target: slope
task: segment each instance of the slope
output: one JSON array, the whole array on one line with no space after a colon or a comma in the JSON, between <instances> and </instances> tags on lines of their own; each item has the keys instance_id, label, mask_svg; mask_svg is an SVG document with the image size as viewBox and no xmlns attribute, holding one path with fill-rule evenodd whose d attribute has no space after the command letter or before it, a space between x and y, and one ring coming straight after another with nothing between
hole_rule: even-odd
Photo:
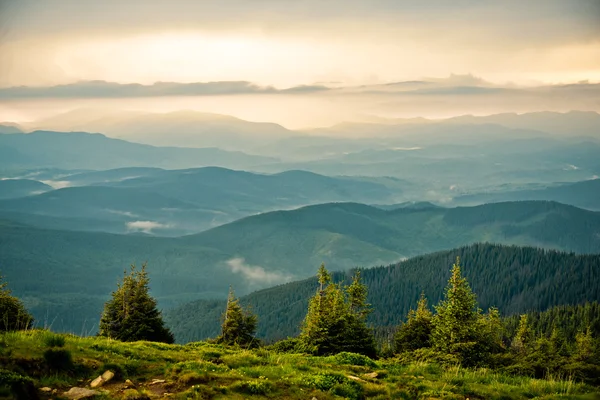
<instances>
[{"instance_id":1,"label":"slope","mask_svg":"<svg viewBox=\"0 0 600 400\"><path fill-rule=\"evenodd\" d=\"M452 201L457 204L466 205L505 201L534 200L544 200L555 201L576 206L582 208L593 210L600 210L600 179L593 179L585 181L573 183L564 183L556 186L539 189L535 189L503 192L483 193L478 193L460 196Z\"/></svg>"},{"instance_id":2,"label":"slope","mask_svg":"<svg viewBox=\"0 0 600 400\"><path fill-rule=\"evenodd\" d=\"M217 298L225 296L231 283L240 294L312 275L319 264L324 261L332 270L387 264L408 257L482 241L540 246L586 253L600 252L600 214L550 202L517 202L451 209L402 209L387 211L359 204L340 203L305 207L297 210L272 212L246 218L199 234L176 238L168 238L37 229L13 223L0 225L0 267L17 295L24 297L38 319L59 318L54 327L79 332L84 320L96 321L103 301L108 297L124 268L131 263L148 261L153 291L164 307L200 298Z\"/></svg>"},{"instance_id":3,"label":"slope","mask_svg":"<svg viewBox=\"0 0 600 400\"><path fill-rule=\"evenodd\" d=\"M145 166L176 168L184 168L214 165L228 167L241 168L273 162L273 158L249 155L239 152L229 152L214 148L197 148L155 147L109 138L103 135L80 132L67 132L37 131L27 134L0 134L0 154L8 148L19 156L8 159L0 159L0 168L42 168L46 167L72 169L104 169L124 167Z\"/></svg>"},{"instance_id":4,"label":"slope","mask_svg":"<svg viewBox=\"0 0 600 400\"><path fill-rule=\"evenodd\" d=\"M477 244L457 249L420 256L393 265L362 270L362 278L369 288L369 301L375 310L370 317L371 323L377 326L398 325L405 317L409 309L415 306L420 293L424 292L431 304L436 304L440 299L450 273L450 268L456 256L460 256L464 271L483 309L497 305L503 314L512 314L535 310L545 310L552 306L600 300L600 281L596 278L600 267L600 255L578 255L527 247L506 246L487 244ZM253 293L242 298L242 302L252 307L259 320L259 336L271 340L298 334L300 324L306 313L308 298L314 294L318 285L315 277L302 281L294 282ZM166 318L180 342L185 342L218 335L219 318L225 307L225 301L202 300L184 305L167 312ZM349 283L350 273L334 273L334 280Z\"/></svg>"}]
</instances>

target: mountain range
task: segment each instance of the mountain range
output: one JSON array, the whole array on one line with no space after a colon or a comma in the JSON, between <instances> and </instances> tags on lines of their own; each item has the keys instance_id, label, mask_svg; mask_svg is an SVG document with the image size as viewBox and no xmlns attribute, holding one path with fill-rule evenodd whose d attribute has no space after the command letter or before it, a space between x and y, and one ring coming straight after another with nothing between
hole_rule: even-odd
<instances>
[{"instance_id":1,"label":"mountain range","mask_svg":"<svg viewBox=\"0 0 600 400\"><path fill-rule=\"evenodd\" d=\"M174 168L185 168L211 165L235 168L246 168L253 165L266 164L277 161L273 158L250 155L239 152L230 152L216 148L196 148L156 147L110 138L98 133L74 132L35 131L27 134L20 133L0 134L0 169L9 169L60 168L65 169L107 169L123 167L146 166Z\"/></svg>"},{"instance_id":2,"label":"mountain range","mask_svg":"<svg viewBox=\"0 0 600 400\"><path fill-rule=\"evenodd\" d=\"M122 271L130 264L148 262L152 280L152 290L164 308L199 298L221 298L226 295L228 286L233 283L240 295L280 283L310 276L323 261L333 270L388 264L405 258L482 241L535 246L586 253L600 252L600 214L552 202L513 202L454 208L424 207L385 210L356 203L334 203L304 207L296 210L271 212L245 218L198 234L174 238L111 234L34 228L21 223L5 220L0 226L0 264L15 293L22 297L38 318L57 318L54 328L79 331L84 321L96 321L103 303L112 290Z\"/></svg>"},{"instance_id":3,"label":"mountain range","mask_svg":"<svg viewBox=\"0 0 600 400\"><path fill-rule=\"evenodd\" d=\"M0 200L0 212L8 218L40 227L52 228L57 225L64 229L125 233L140 231L166 236L174 236L199 232L247 216L274 210L295 208L306 205L336 201L377 202L395 202L402 199L403 189L411 186L394 179L367 179L344 177L328 177L302 171L287 171L282 173L266 175L214 167L196 169L166 170L155 168L123 168L114 170L85 172L68 175L62 173L49 183L67 186L53 191L45 184L30 180L0 180L0 189L7 188L3 196L11 200ZM43 193L26 197L26 194ZM30 214L41 217L37 219Z\"/></svg>"}]
</instances>

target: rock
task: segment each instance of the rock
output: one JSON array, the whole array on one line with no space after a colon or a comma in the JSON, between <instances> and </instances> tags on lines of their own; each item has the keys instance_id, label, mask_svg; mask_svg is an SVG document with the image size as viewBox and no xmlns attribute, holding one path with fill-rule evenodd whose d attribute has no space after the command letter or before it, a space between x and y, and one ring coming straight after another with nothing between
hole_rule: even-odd
<instances>
[{"instance_id":1,"label":"rock","mask_svg":"<svg viewBox=\"0 0 600 400\"><path fill-rule=\"evenodd\" d=\"M99 376L93 380L90 384L90 387L93 388L101 387L105 382L101 375Z\"/></svg>"},{"instance_id":2,"label":"rock","mask_svg":"<svg viewBox=\"0 0 600 400\"><path fill-rule=\"evenodd\" d=\"M115 374L111 371L110 370L106 370L101 376L102 378L105 382L109 382L110 380L114 378Z\"/></svg>"},{"instance_id":3,"label":"rock","mask_svg":"<svg viewBox=\"0 0 600 400\"><path fill-rule=\"evenodd\" d=\"M319 400L315 397L314 397L310 400Z\"/></svg>"},{"instance_id":4,"label":"rock","mask_svg":"<svg viewBox=\"0 0 600 400\"><path fill-rule=\"evenodd\" d=\"M135 385L131 380L127 379L124 383L125 386L123 387L128 388L134 388L135 386Z\"/></svg>"},{"instance_id":5,"label":"rock","mask_svg":"<svg viewBox=\"0 0 600 400\"><path fill-rule=\"evenodd\" d=\"M44 387L40 388L40 390L41 392L50 393L52 392L52 388L47 387Z\"/></svg>"},{"instance_id":6,"label":"rock","mask_svg":"<svg viewBox=\"0 0 600 400\"><path fill-rule=\"evenodd\" d=\"M364 377L372 379L376 379L378 377L378 373L376 372L370 372L372 373L368 373L364 374Z\"/></svg>"},{"instance_id":7,"label":"rock","mask_svg":"<svg viewBox=\"0 0 600 400\"><path fill-rule=\"evenodd\" d=\"M74 387L69 390L69 391L64 393L64 397L69 398L67 399L74 400L87 399L92 398L100 394L98 391L78 387Z\"/></svg>"},{"instance_id":8,"label":"rock","mask_svg":"<svg viewBox=\"0 0 600 400\"><path fill-rule=\"evenodd\" d=\"M350 375L345 376L349 379L359 382L365 382L364 380L358 377L351 375Z\"/></svg>"},{"instance_id":9,"label":"rock","mask_svg":"<svg viewBox=\"0 0 600 400\"><path fill-rule=\"evenodd\" d=\"M108 370L107 370L100 376L99 376L90 383L90 388L95 388L100 387L112 379L115 375L112 371Z\"/></svg>"}]
</instances>

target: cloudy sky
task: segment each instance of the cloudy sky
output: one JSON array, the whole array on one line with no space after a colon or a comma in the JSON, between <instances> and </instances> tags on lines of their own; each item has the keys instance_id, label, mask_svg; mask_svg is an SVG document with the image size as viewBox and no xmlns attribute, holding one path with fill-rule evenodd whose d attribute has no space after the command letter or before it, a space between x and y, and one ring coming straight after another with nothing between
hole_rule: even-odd
<instances>
[{"instance_id":1,"label":"cloudy sky","mask_svg":"<svg viewBox=\"0 0 600 400\"><path fill-rule=\"evenodd\" d=\"M171 0L0 0L0 110L17 118L31 118L30 110L47 109L49 97L66 109L66 98L122 98L251 94L272 97L276 95L308 99L334 89L408 81L423 80L449 86L484 86L513 90L517 87L545 87L567 84L600 82L600 0L454 0L295 0ZM597 100L584 100L573 105L594 109L599 106ZM550 103L549 108L563 109L569 105ZM393 108L394 100L376 101ZM405 112L427 114L422 109L413 109ZM227 106L222 108L205 111L227 111ZM81 81L107 81L89 84Z\"/></svg>"}]
</instances>

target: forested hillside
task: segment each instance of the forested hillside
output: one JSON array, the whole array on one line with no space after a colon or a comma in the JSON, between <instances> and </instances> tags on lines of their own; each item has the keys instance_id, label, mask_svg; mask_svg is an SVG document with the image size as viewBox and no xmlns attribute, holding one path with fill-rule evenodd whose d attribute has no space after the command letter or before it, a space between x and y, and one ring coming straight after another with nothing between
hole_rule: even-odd
<instances>
[{"instance_id":1,"label":"forested hillside","mask_svg":"<svg viewBox=\"0 0 600 400\"><path fill-rule=\"evenodd\" d=\"M542 311L554 306L600 300L600 255L578 255L527 247L506 246L487 244L477 244L453 250L415 257L394 265L362 270L362 278L369 290L369 300L374 309L369 321L376 326L396 326L404 319L409 309L415 306L422 291L433 305L440 300L453 260L460 255L464 274L470 282L482 308L497 306L503 316L530 311ZM242 302L251 306L259 317L258 332L260 336L269 340L279 339L297 334L308 303L308 298L314 294L317 288L316 278L299 281L256 292L242 298ZM224 301L197 301L166 312L166 318L179 341L185 342L213 336L218 333L220 318L225 306ZM335 273L334 280L348 282L350 273Z\"/></svg>"},{"instance_id":2,"label":"forested hillside","mask_svg":"<svg viewBox=\"0 0 600 400\"><path fill-rule=\"evenodd\" d=\"M585 331L589 328L595 337L600 336L600 303L596 301L582 304L570 305L561 305L553 307L545 311L533 311L527 312L527 320L529 325L536 336L543 336L550 337L555 329L559 329L568 341L574 341L577 334ZM508 336L513 336L518 328L520 316L516 315L512 315L505 320Z\"/></svg>"},{"instance_id":3,"label":"forested hillside","mask_svg":"<svg viewBox=\"0 0 600 400\"><path fill-rule=\"evenodd\" d=\"M80 332L83 326L96 326L101 307L124 268L133 263L148 262L148 270L153 282L151 289L163 308L202 298L224 298L231 283L240 295L278 284L311 276L316 266L324 262L331 271L393 263L405 258L480 242L527 245L586 253L600 253L600 214L553 202L516 202L450 209L439 208L383 210L361 204L336 203L311 206L289 211L279 211L252 216L196 235L169 238L38 229L12 223L0 224L0 268L11 284L15 293L24 299L38 321L49 320L55 329ZM444 262L437 266L444 272Z\"/></svg>"}]
</instances>

